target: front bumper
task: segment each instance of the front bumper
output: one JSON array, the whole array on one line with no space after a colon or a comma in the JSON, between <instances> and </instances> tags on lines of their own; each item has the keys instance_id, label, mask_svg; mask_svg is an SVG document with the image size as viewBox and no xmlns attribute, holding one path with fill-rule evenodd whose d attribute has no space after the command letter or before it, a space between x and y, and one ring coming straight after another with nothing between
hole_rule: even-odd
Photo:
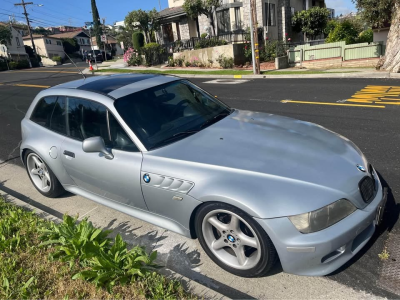
<instances>
[{"instance_id":1,"label":"front bumper","mask_svg":"<svg viewBox=\"0 0 400 300\"><path fill-rule=\"evenodd\" d=\"M378 181L378 191L374 199L368 206L363 209L359 209L341 221L321 231L308 234L303 234L298 231L287 217L271 219L259 219L255 218L268 234L274 244L279 256L284 271L292 274L312 276L323 276L331 273L343 265L362 249L372 236L377 225L377 216L386 202L387 193Z\"/></svg>"}]
</instances>

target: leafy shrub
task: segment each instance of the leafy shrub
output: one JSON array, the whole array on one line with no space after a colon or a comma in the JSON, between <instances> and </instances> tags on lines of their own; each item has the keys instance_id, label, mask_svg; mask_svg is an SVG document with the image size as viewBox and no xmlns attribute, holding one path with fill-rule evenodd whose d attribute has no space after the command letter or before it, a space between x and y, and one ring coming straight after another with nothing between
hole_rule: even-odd
<instances>
[{"instance_id":1,"label":"leafy shrub","mask_svg":"<svg viewBox=\"0 0 400 300\"><path fill-rule=\"evenodd\" d=\"M169 57L168 60L168 66L171 67L175 67L175 59L174 61L173 57Z\"/></svg>"},{"instance_id":2,"label":"leafy shrub","mask_svg":"<svg viewBox=\"0 0 400 300\"><path fill-rule=\"evenodd\" d=\"M147 43L142 49L143 52L145 56L146 63L149 67L150 66L163 63L162 62L162 58L161 54L163 54L165 50L162 46L157 43Z\"/></svg>"},{"instance_id":3,"label":"leafy shrub","mask_svg":"<svg viewBox=\"0 0 400 300\"><path fill-rule=\"evenodd\" d=\"M372 29L368 29L364 31L362 31L359 35L359 36L357 40L358 43L369 43L373 42L373 33Z\"/></svg>"},{"instance_id":4,"label":"leafy shrub","mask_svg":"<svg viewBox=\"0 0 400 300\"><path fill-rule=\"evenodd\" d=\"M360 32L358 26L353 22L349 20L345 20L341 22L329 33L327 40L326 38L327 43L337 42L341 41L345 41L347 45L357 43L358 37Z\"/></svg>"},{"instance_id":5,"label":"leafy shrub","mask_svg":"<svg viewBox=\"0 0 400 300\"><path fill-rule=\"evenodd\" d=\"M234 61L232 57L228 58L223 55L220 55L217 60L217 61L223 69L233 68L234 64Z\"/></svg>"},{"instance_id":6,"label":"leafy shrub","mask_svg":"<svg viewBox=\"0 0 400 300\"><path fill-rule=\"evenodd\" d=\"M196 43L194 48L197 50L197 49L201 49L206 48L218 46L227 45L227 41L223 40L219 40L206 38L202 38L197 42Z\"/></svg>"},{"instance_id":7,"label":"leafy shrub","mask_svg":"<svg viewBox=\"0 0 400 300\"><path fill-rule=\"evenodd\" d=\"M186 67L190 67L191 65L192 64L188 61L186 61L185 64Z\"/></svg>"},{"instance_id":8,"label":"leafy shrub","mask_svg":"<svg viewBox=\"0 0 400 300\"><path fill-rule=\"evenodd\" d=\"M138 50L144 46L144 35L140 32L136 32L132 34L132 40L133 48L137 50Z\"/></svg>"},{"instance_id":9,"label":"leafy shrub","mask_svg":"<svg viewBox=\"0 0 400 300\"><path fill-rule=\"evenodd\" d=\"M206 38L208 34L206 33L202 33L204 34L201 34L200 38L202 39Z\"/></svg>"},{"instance_id":10,"label":"leafy shrub","mask_svg":"<svg viewBox=\"0 0 400 300\"><path fill-rule=\"evenodd\" d=\"M62 58L59 56L53 56L51 59L56 62L60 62L61 63L62 62Z\"/></svg>"},{"instance_id":11,"label":"leafy shrub","mask_svg":"<svg viewBox=\"0 0 400 300\"><path fill-rule=\"evenodd\" d=\"M10 69L21 69L30 68L29 61L27 60L21 60L19 61L13 61L9 62L9 65Z\"/></svg>"}]
</instances>

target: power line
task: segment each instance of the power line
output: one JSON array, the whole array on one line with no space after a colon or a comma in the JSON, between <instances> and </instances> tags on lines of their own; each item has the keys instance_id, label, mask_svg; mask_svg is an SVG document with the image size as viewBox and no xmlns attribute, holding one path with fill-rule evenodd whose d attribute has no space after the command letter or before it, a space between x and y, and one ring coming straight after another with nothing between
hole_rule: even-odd
<instances>
[{"instance_id":1,"label":"power line","mask_svg":"<svg viewBox=\"0 0 400 300\"><path fill-rule=\"evenodd\" d=\"M26 5L31 5L34 3L32 2L26 2L25 4L24 0L21 0L21 3L17 3L13 5L18 6L22 6L24 10L24 14L26 18L28 29L28 30L31 40L33 51L34 54L36 54L36 50L32 34L30 26L30 23L28 17L28 13L26 11Z\"/></svg>"}]
</instances>

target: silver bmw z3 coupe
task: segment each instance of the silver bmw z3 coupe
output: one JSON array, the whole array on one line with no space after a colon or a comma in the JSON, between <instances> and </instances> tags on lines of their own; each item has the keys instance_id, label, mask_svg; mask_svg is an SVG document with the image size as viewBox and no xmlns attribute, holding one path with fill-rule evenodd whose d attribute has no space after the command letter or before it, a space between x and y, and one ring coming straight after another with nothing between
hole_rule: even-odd
<instances>
[{"instance_id":1,"label":"silver bmw z3 coupe","mask_svg":"<svg viewBox=\"0 0 400 300\"><path fill-rule=\"evenodd\" d=\"M354 256L368 242L382 218L386 197L377 173L359 149L348 139L318 125L277 115L233 109L189 81L178 77L137 74L96 76L59 85L40 92L33 101L22 123L21 157L32 183L39 192L48 197L56 197L67 191L84 197L132 216L191 238L197 238L209 257L222 268L238 276L255 277L267 274L279 258L285 272L302 275L324 275L333 272Z\"/></svg>"}]
</instances>

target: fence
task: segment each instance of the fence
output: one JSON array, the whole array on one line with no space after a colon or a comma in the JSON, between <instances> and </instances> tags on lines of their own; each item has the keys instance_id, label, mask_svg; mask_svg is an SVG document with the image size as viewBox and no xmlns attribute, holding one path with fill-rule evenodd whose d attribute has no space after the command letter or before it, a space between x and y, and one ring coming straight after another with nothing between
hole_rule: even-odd
<instances>
[{"instance_id":1,"label":"fence","mask_svg":"<svg viewBox=\"0 0 400 300\"><path fill-rule=\"evenodd\" d=\"M384 54L385 48L382 42L366 43L347 45L346 45L344 41L340 42L317 45L312 46L308 44L295 46L289 46L288 55L289 63L292 64L298 63L301 61L308 61L333 58L340 58L344 61L359 59L376 58Z\"/></svg>"}]
</instances>

